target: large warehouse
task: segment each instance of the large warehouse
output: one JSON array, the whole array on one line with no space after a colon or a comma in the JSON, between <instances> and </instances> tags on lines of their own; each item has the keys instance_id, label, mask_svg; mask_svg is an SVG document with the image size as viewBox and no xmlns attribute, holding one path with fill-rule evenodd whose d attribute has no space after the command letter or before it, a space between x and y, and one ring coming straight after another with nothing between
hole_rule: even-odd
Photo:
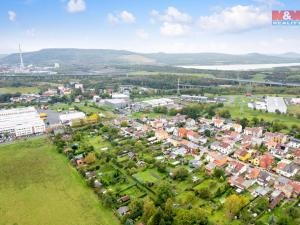
<instances>
[{"instance_id":1,"label":"large warehouse","mask_svg":"<svg viewBox=\"0 0 300 225\"><path fill-rule=\"evenodd\" d=\"M43 121L40 117L37 111L34 107L28 107L24 108L16 108L12 109L0 110L0 134L8 133L16 136L17 137L35 134L44 133L45 131L45 125Z\"/></svg>"},{"instance_id":2,"label":"large warehouse","mask_svg":"<svg viewBox=\"0 0 300 225\"><path fill-rule=\"evenodd\" d=\"M59 117L60 121L62 124L66 124L72 126L72 121L77 120L84 119L86 117L85 113L81 112L74 111L72 112L68 112L64 114L61 114Z\"/></svg>"},{"instance_id":3,"label":"large warehouse","mask_svg":"<svg viewBox=\"0 0 300 225\"><path fill-rule=\"evenodd\" d=\"M287 107L285 102L283 98L281 97L273 97L268 96L266 99L267 111L270 112L274 113L275 112L278 110L281 113L286 114L287 112Z\"/></svg>"}]
</instances>

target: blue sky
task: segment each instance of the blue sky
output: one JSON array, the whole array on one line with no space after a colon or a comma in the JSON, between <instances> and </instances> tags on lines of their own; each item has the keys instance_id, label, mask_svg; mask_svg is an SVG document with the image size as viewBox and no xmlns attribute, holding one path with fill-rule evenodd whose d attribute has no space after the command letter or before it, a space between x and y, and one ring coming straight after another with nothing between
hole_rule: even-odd
<instances>
[{"instance_id":1,"label":"blue sky","mask_svg":"<svg viewBox=\"0 0 300 225\"><path fill-rule=\"evenodd\" d=\"M20 42L24 51L29 51L47 48L90 48L123 49L142 52L209 52L242 53L256 52L267 53L279 53L293 51L300 52L299 38L300 34L300 27L271 26L271 9L286 10L300 10L300 0L239 0L211 0L207 1L197 0L70 0L0 0L0 53L8 53L16 51Z\"/></svg>"}]
</instances>

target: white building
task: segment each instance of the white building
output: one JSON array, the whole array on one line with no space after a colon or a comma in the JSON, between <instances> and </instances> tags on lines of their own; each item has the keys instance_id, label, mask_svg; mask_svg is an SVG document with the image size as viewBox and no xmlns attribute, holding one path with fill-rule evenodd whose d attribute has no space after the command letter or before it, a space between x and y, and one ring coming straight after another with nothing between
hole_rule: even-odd
<instances>
[{"instance_id":1,"label":"white building","mask_svg":"<svg viewBox=\"0 0 300 225\"><path fill-rule=\"evenodd\" d=\"M267 96L266 99L267 108L268 112L272 112L273 113L277 111L277 110L281 113L287 114L287 107L285 102L283 98L281 97L273 97Z\"/></svg>"},{"instance_id":2,"label":"white building","mask_svg":"<svg viewBox=\"0 0 300 225\"><path fill-rule=\"evenodd\" d=\"M300 98L292 98L291 101L292 104L300 104Z\"/></svg>"},{"instance_id":3,"label":"white building","mask_svg":"<svg viewBox=\"0 0 300 225\"><path fill-rule=\"evenodd\" d=\"M44 133L45 131L45 125L43 121L34 107L28 107L24 108L17 108L4 110L0 110L0 133L7 133L15 135L17 137L35 134Z\"/></svg>"},{"instance_id":4,"label":"white building","mask_svg":"<svg viewBox=\"0 0 300 225\"><path fill-rule=\"evenodd\" d=\"M72 125L72 121L75 120L84 119L86 117L85 113L81 112L68 112L68 113L60 115L59 118L60 122L63 124Z\"/></svg>"},{"instance_id":5,"label":"white building","mask_svg":"<svg viewBox=\"0 0 300 225\"><path fill-rule=\"evenodd\" d=\"M124 94L120 93L112 93L112 99L122 99L129 100L129 95Z\"/></svg>"},{"instance_id":6,"label":"white building","mask_svg":"<svg viewBox=\"0 0 300 225\"><path fill-rule=\"evenodd\" d=\"M173 105L174 103L175 102L171 99L167 98L162 98L158 99L154 99L143 101L143 103L149 106L153 107L162 106Z\"/></svg>"}]
</instances>

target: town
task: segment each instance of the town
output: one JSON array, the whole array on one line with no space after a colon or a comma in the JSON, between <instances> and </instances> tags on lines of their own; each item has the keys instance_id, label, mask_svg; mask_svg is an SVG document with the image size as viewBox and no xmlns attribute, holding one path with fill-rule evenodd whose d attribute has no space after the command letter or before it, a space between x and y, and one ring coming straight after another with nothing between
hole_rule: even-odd
<instances>
[{"instance_id":1,"label":"town","mask_svg":"<svg viewBox=\"0 0 300 225\"><path fill-rule=\"evenodd\" d=\"M203 96L189 95L171 96L131 102L130 96L133 86L119 86L119 93L109 89L100 90L100 95L95 94L95 90L87 90L82 83L73 83L66 86L58 84L57 88L47 89L40 97L33 94L10 98L13 104L32 104L32 106L0 110L1 142L13 142L18 139L48 136L57 147L58 152L64 154L99 197L105 206L113 210L118 218L126 224L142 223L147 224L156 213L154 207L148 218L141 215L147 204L159 206L168 201L174 210L199 207L202 211L194 213L201 215L203 224L210 223L220 224L224 220L225 225L231 221L262 221L270 219L273 211L280 209L283 204L289 211L298 206L300 190L300 140L291 135L277 131L275 127L268 126L266 122L255 118L251 120L239 119L232 119L229 112L221 109L231 100L230 96L222 96L211 98ZM61 103L52 103L52 97L73 95L74 102L68 105ZM280 114L280 105L274 104L273 114ZM292 98L285 101L297 104L297 98ZM246 93L245 97L252 103L253 97ZM200 105L202 116L194 112ZM87 92L92 93L85 101ZM40 98L48 100L41 102ZM226 219L219 215L226 215ZM283 98L278 98L283 102Z\"/></svg>"}]
</instances>

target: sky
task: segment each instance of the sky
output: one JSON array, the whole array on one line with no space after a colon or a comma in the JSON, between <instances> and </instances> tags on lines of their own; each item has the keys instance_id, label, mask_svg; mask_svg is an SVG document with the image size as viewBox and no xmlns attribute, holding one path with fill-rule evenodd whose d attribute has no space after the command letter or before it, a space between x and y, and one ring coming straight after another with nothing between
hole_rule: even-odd
<instances>
[{"instance_id":1,"label":"sky","mask_svg":"<svg viewBox=\"0 0 300 225\"><path fill-rule=\"evenodd\" d=\"M50 48L80 48L103 49L119 49L140 52L168 52L173 53L214 52L240 54L256 52L270 54L289 52L300 52L300 26L272 26L271 15L272 10L300 10L300 0L193 0L0 0L0 54L16 52L20 43L24 52Z\"/></svg>"}]
</instances>

